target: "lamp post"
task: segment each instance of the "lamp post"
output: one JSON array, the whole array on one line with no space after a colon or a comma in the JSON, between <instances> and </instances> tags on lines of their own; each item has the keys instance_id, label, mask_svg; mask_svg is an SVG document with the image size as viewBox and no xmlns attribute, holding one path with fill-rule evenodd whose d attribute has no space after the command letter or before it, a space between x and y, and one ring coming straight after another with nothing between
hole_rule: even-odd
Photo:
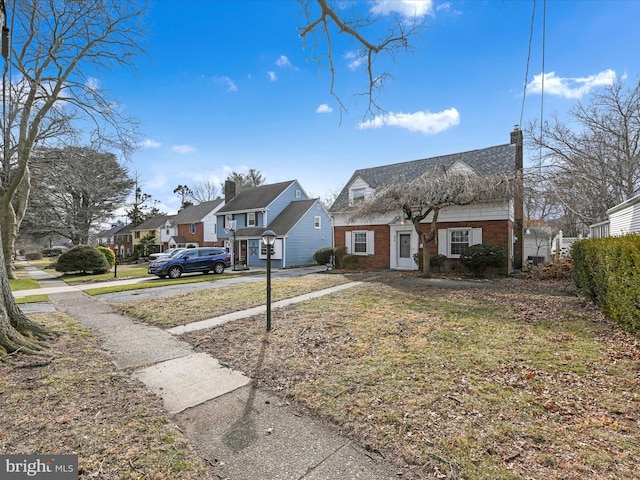
<instances>
[{"instance_id":1,"label":"lamp post","mask_svg":"<svg viewBox=\"0 0 640 480\"><path fill-rule=\"evenodd\" d=\"M266 247L267 259L267 301L266 305L267 311L267 332L271 331L271 249L275 242L276 238L276 234L271 230L267 230L262 234L261 238Z\"/></svg>"}]
</instances>

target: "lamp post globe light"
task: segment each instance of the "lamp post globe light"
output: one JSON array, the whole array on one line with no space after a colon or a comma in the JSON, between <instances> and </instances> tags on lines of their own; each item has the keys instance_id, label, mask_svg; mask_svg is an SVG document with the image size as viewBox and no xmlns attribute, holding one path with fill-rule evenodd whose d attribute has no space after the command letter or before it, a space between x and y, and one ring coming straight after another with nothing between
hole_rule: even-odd
<instances>
[{"instance_id":1,"label":"lamp post globe light","mask_svg":"<svg viewBox=\"0 0 640 480\"><path fill-rule=\"evenodd\" d=\"M261 238L266 247L267 259L267 299L266 303L267 319L267 332L271 331L271 249L275 242L277 235L271 230L265 230L262 235Z\"/></svg>"}]
</instances>

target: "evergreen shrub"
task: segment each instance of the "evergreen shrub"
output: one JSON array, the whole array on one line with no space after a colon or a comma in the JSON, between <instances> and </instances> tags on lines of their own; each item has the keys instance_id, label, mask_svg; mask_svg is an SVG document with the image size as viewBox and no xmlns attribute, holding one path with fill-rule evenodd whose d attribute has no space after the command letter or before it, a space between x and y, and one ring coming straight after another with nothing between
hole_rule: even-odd
<instances>
[{"instance_id":1,"label":"evergreen shrub","mask_svg":"<svg viewBox=\"0 0 640 480\"><path fill-rule=\"evenodd\" d=\"M61 255L58 260L55 270L63 273L76 272L99 274L106 273L109 269L109 264L103 253L94 246L86 245L78 245Z\"/></svg>"}]
</instances>

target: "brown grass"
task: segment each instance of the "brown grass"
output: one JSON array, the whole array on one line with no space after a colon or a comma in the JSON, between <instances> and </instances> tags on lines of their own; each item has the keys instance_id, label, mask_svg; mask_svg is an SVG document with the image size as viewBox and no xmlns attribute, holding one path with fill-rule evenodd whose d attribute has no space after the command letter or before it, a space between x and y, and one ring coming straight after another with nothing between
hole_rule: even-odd
<instances>
[{"instance_id":1,"label":"brown grass","mask_svg":"<svg viewBox=\"0 0 640 480\"><path fill-rule=\"evenodd\" d=\"M167 417L159 398L147 392L144 386L130 377L127 373L118 371L90 334L73 320L61 313L32 315L35 320L45 324L61 334L52 345L52 357L46 358L16 356L13 364L0 363L0 454L79 454L79 478L179 480L205 480L211 478L201 458L197 456L178 428Z\"/></svg>"},{"instance_id":2,"label":"brown grass","mask_svg":"<svg viewBox=\"0 0 640 480\"><path fill-rule=\"evenodd\" d=\"M637 339L604 319L596 309L573 295L568 283L513 280L478 283L476 288L436 289L428 286L422 279L407 275L375 282L274 312L274 331L265 339L262 319L254 318L186 336L188 340L226 363L259 380L260 385L283 396L332 423L363 445L405 468L405 478L517 479L635 479L640 455L640 352Z\"/></svg>"}]
</instances>

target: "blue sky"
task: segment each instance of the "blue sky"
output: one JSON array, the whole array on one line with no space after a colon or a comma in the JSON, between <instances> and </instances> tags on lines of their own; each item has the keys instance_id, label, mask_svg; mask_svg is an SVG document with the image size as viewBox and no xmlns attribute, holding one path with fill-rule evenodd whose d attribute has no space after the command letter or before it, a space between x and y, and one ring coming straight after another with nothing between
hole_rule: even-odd
<instances>
[{"instance_id":1,"label":"blue sky","mask_svg":"<svg viewBox=\"0 0 640 480\"><path fill-rule=\"evenodd\" d=\"M230 171L246 172L250 167L261 171L269 183L297 179L311 196L324 198L341 189L355 170L508 143L513 125L539 119L541 111L542 34L543 0L537 0L524 112L522 106L533 5L533 0L391 1L358 2L358 8L374 9L370 15L383 22L391 17L379 13L411 7L426 17L426 27L411 54L399 54L388 68L393 76L376 100L395 115L363 122L366 104L355 96L367 87L366 74L354 64L356 45L344 38L335 41L336 89L348 110L341 118L338 102L330 95L330 75L308 60L313 51L304 48L296 30L305 20L296 1L154 0L148 15L147 58L140 58L136 73L116 71L97 79L127 114L140 120L141 143L127 167L141 175L143 190L161 203L160 208L173 214L179 207L179 199L172 191L180 184L190 185L207 180L220 184ZM544 109L545 119L555 112L562 116L580 100L587 101L589 91L619 78L638 81L638 60L640 1L546 0Z\"/></svg>"}]
</instances>

